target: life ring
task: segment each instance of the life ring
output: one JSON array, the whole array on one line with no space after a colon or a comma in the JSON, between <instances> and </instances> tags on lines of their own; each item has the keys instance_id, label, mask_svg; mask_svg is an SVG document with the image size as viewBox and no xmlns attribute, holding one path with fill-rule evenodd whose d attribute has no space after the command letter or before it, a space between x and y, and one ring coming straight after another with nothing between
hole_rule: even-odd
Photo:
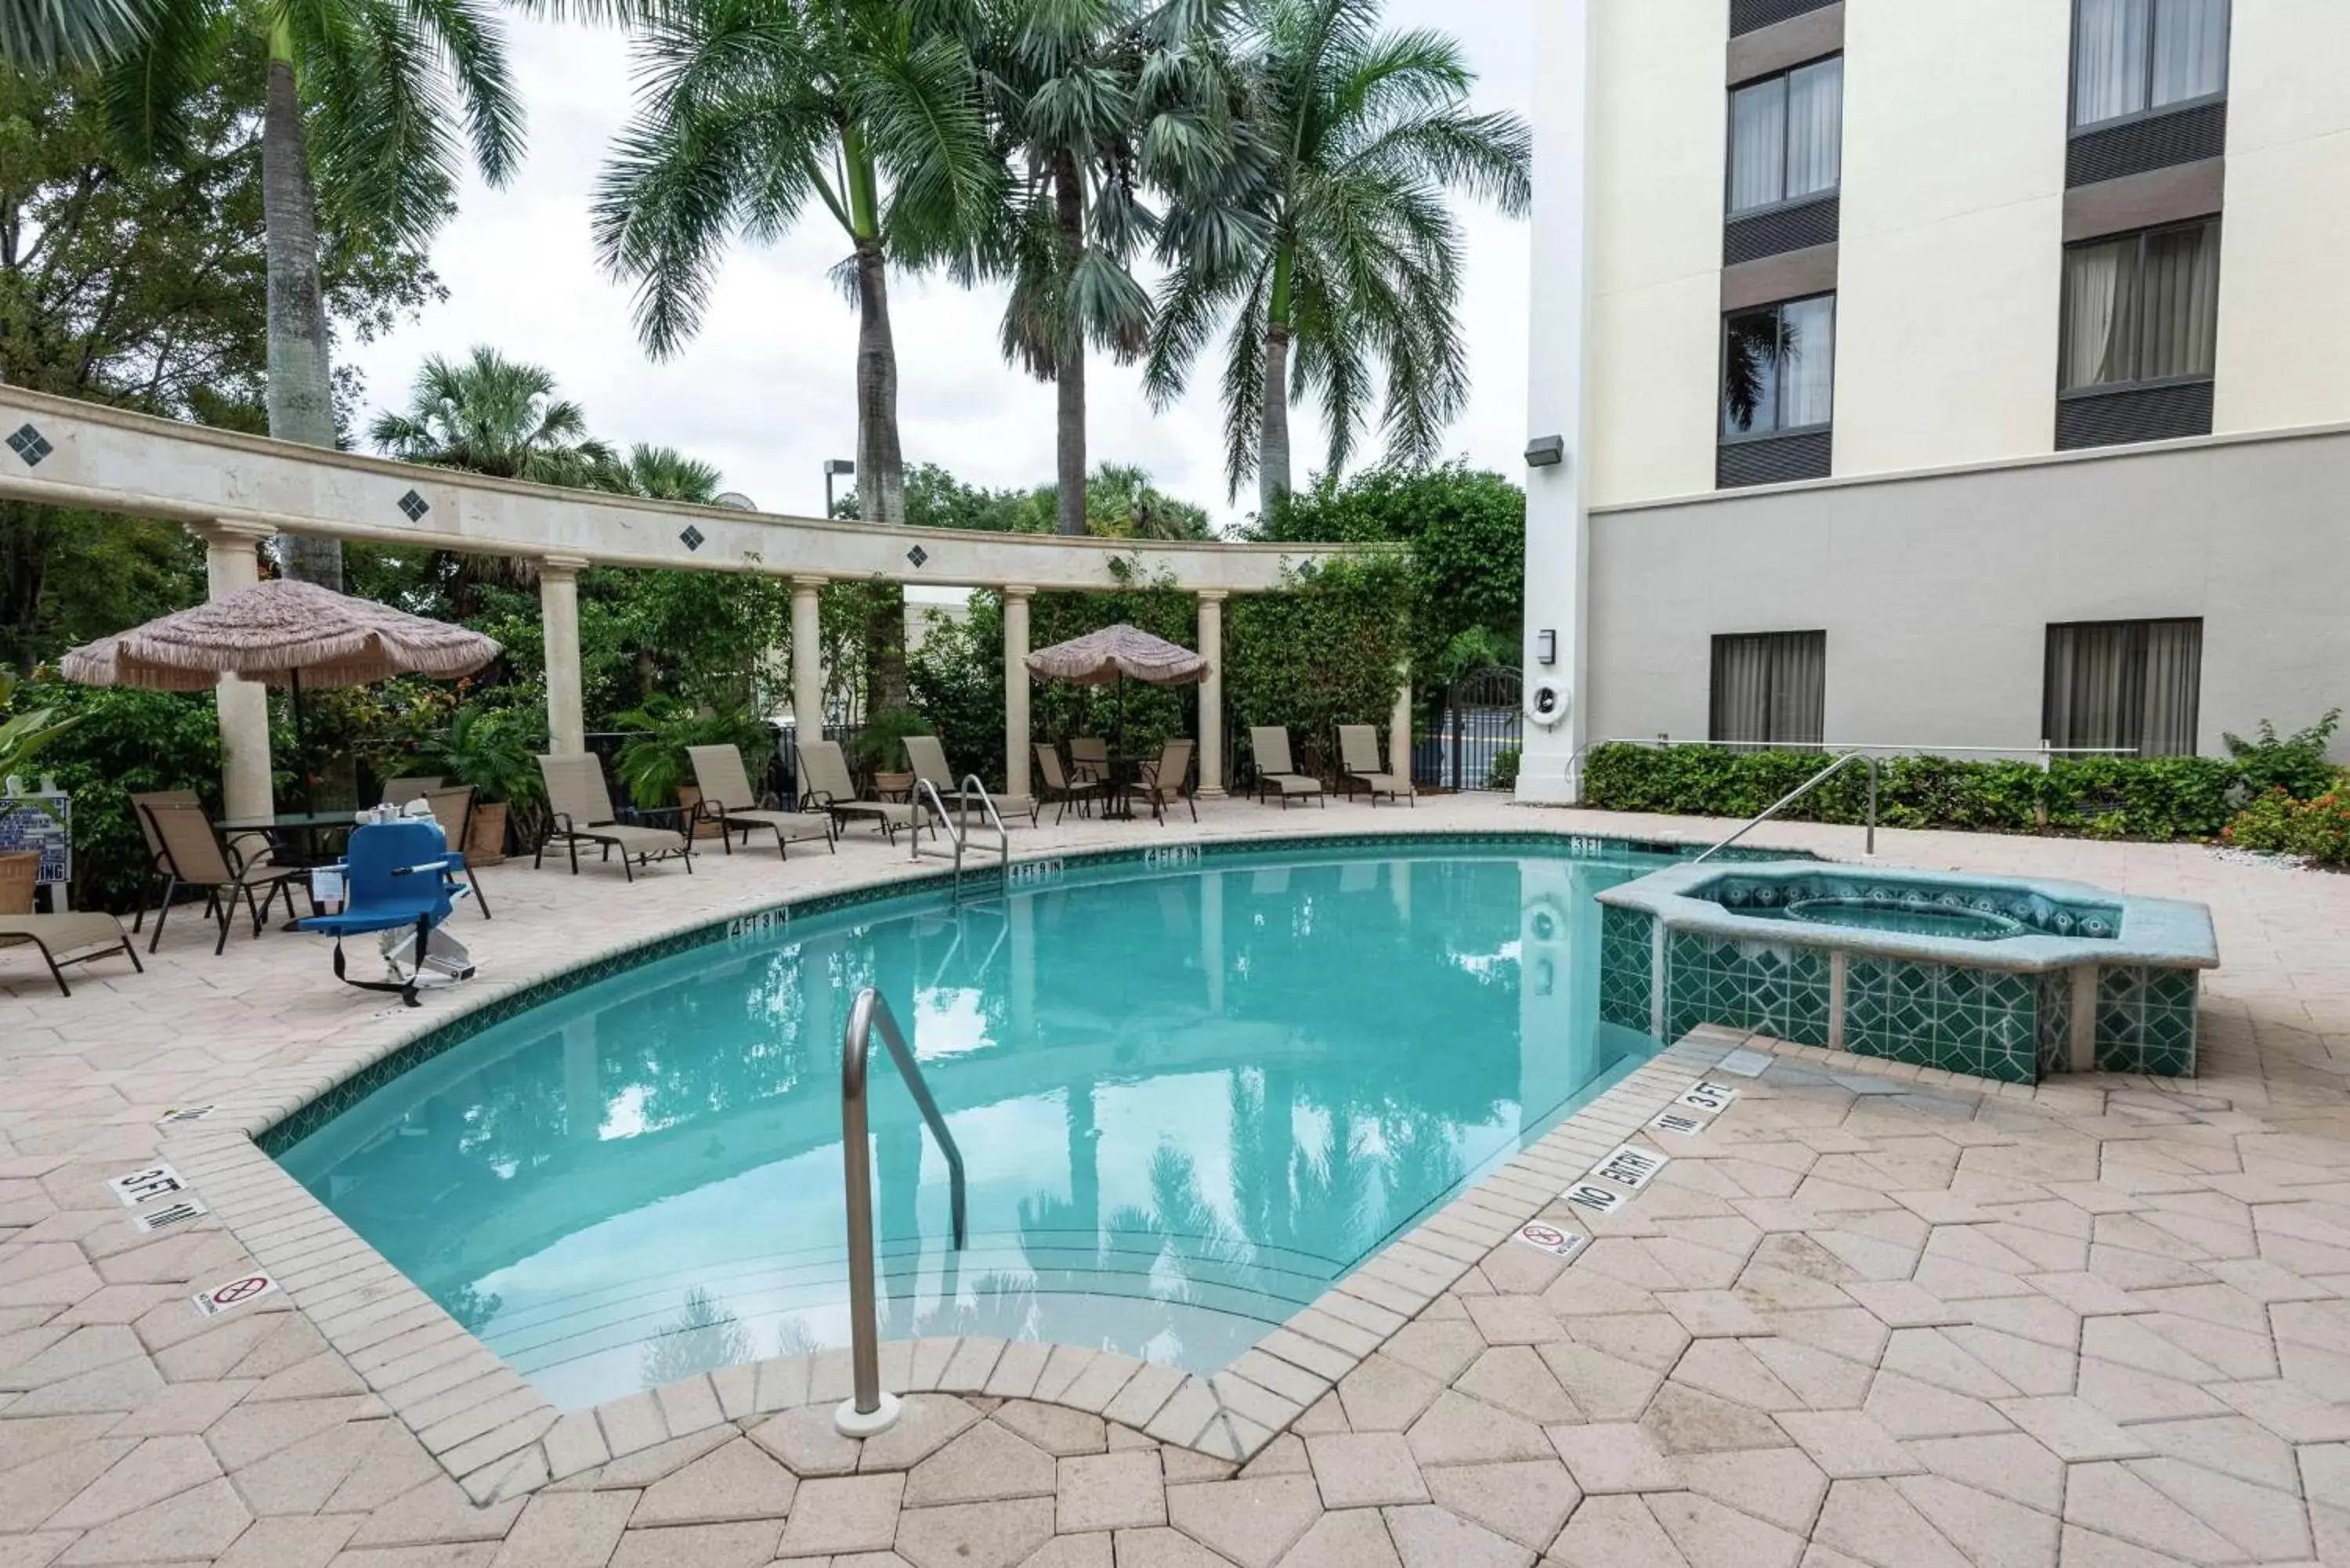
<instances>
[{"instance_id":1,"label":"life ring","mask_svg":"<svg viewBox=\"0 0 2350 1568\"><path fill-rule=\"evenodd\" d=\"M1526 716L1534 722L1544 728L1554 727L1564 722L1568 715L1571 699L1568 690L1563 683L1552 679L1545 679L1536 683L1530 694Z\"/></svg>"}]
</instances>

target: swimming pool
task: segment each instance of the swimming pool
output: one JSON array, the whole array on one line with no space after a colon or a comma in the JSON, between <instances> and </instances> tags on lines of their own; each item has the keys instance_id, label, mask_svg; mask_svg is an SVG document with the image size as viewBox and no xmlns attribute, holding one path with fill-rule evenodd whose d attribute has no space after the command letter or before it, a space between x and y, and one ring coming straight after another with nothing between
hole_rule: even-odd
<instances>
[{"instance_id":1,"label":"swimming pool","mask_svg":"<svg viewBox=\"0 0 2350 1568\"><path fill-rule=\"evenodd\" d=\"M1669 863L1669 857L1582 843L1177 851L1189 864L1028 867L1008 898L954 905L934 887L785 920L740 922L738 934L588 982L409 1067L276 1151L288 1171L559 1406L578 1407L723 1365L848 1343L837 1077L842 1028L857 990L878 985L901 1019L969 1168L970 1247L950 1248L944 1163L890 1067L877 1061L871 1105L883 1337L981 1334L1116 1349L1195 1373L1215 1372L1429 1210L1646 1058L1655 1042L1598 1016L1599 891Z\"/></svg>"}]
</instances>

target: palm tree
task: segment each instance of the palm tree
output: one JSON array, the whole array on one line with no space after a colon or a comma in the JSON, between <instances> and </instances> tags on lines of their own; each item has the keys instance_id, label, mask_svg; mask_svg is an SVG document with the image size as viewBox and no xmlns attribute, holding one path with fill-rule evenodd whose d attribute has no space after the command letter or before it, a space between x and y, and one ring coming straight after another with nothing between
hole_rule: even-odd
<instances>
[{"instance_id":1,"label":"palm tree","mask_svg":"<svg viewBox=\"0 0 2350 1568\"><path fill-rule=\"evenodd\" d=\"M42 69L61 66L84 67L99 64L121 53L147 25L151 9L143 0L0 0L0 64Z\"/></svg>"},{"instance_id":2,"label":"palm tree","mask_svg":"<svg viewBox=\"0 0 2350 1568\"><path fill-rule=\"evenodd\" d=\"M595 242L608 269L638 286L636 320L643 343L658 358L674 354L697 330L723 251L734 234L768 242L791 230L812 200L832 216L851 249L835 275L860 309L856 386L859 512L869 522L904 521L904 469L898 424L898 372L887 290L889 266L975 265L975 249L1000 202L1004 175L991 149L959 0L681 0L655 9L639 35L639 103L600 180L594 210ZM877 592L868 633L868 700L876 710L906 703L901 595Z\"/></svg>"},{"instance_id":3,"label":"palm tree","mask_svg":"<svg viewBox=\"0 0 2350 1568\"><path fill-rule=\"evenodd\" d=\"M588 435L585 410L572 400L556 398L553 374L541 367L508 358L491 347L476 346L463 363L430 355L415 377L406 411L384 411L370 425L369 437L380 451L400 459L520 481L582 488L610 488L608 477L622 466L611 447Z\"/></svg>"},{"instance_id":4,"label":"palm tree","mask_svg":"<svg viewBox=\"0 0 2350 1568\"><path fill-rule=\"evenodd\" d=\"M1262 0L1237 83L1243 124L1232 182L1180 198L1167 215L1159 252L1170 267L1145 384L1161 407L1180 395L1192 363L1227 315L1238 312L1228 338L1223 386L1231 494L1254 472L1265 514L1291 489L1290 404L1315 393L1329 431L1329 468L1344 469L1376 397L1392 459L1428 462L1466 399L1467 375L1457 318L1461 238L1446 198L1459 187L1520 215L1530 203L1531 131L1516 115L1471 113L1466 101L1473 78L1456 41L1435 32L1378 33L1380 0Z\"/></svg>"},{"instance_id":5,"label":"palm tree","mask_svg":"<svg viewBox=\"0 0 2350 1568\"><path fill-rule=\"evenodd\" d=\"M461 161L459 124L480 171L494 185L507 179L520 156L522 113L507 78L501 30L483 0L154 0L146 24L108 74L107 91L116 133L133 154L151 155L173 144L185 128L186 105L208 73L222 67L224 43L237 28L257 28L265 43L266 81L261 139L267 287L266 410L272 436L323 447L337 444L329 337L324 311L319 248L319 195L397 242L422 244L449 214ZM341 545L331 538L292 535L286 562L289 576L338 588L341 583ZM106 0L52 0L85 11Z\"/></svg>"},{"instance_id":6,"label":"palm tree","mask_svg":"<svg viewBox=\"0 0 2350 1568\"><path fill-rule=\"evenodd\" d=\"M631 447L626 461L616 472L617 487L627 493L650 499L708 505L716 504L723 484L720 472L708 462L688 457L670 447L638 443Z\"/></svg>"}]
</instances>

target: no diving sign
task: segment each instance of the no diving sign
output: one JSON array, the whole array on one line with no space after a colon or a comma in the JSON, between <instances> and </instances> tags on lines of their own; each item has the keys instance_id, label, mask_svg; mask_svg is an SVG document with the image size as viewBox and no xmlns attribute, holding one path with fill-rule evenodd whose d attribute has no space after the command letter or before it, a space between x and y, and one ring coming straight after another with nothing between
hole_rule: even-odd
<instances>
[{"instance_id":1,"label":"no diving sign","mask_svg":"<svg viewBox=\"0 0 2350 1568\"><path fill-rule=\"evenodd\" d=\"M266 1272L255 1272L220 1283L192 1297L192 1307L200 1317L210 1318L240 1305L273 1293L278 1289L277 1282Z\"/></svg>"},{"instance_id":2,"label":"no diving sign","mask_svg":"<svg viewBox=\"0 0 2350 1568\"><path fill-rule=\"evenodd\" d=\"M1555 1257L1565 1259L1573 1257L1586 1243L1586 1237L1541 1221L1534 1221L1522 1226L1516 1234L1518 1240Z\"/></svg>"}]
</instances>

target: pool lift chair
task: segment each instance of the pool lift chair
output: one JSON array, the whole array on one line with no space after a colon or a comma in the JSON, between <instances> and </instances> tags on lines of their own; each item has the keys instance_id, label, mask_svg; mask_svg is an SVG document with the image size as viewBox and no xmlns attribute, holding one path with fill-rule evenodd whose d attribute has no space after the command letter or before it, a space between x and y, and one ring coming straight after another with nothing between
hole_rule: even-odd
<instances>
[{"instance_id":1,"label":"pool lift chair","mask_svg":"<svg viewBox=\"0 0 2350 1568\"><path fill-rule=\"evenodd\" d=\"M473 977L475 969L467 948L444 929L457 898L470 895L462 851L452 851L440 826L428 815L360 826L352 832L344 863L328 870L341 875L345 901L339 913L305 918L297 922L299 929L335 937L333 967L336 978L355 988L399 994L407 1007L420 1006L419 990L452 984ZM377 933L387 973L383 981L354 980L348 972L343 943L346 938Z\"/></svg>"}]
</instances>

